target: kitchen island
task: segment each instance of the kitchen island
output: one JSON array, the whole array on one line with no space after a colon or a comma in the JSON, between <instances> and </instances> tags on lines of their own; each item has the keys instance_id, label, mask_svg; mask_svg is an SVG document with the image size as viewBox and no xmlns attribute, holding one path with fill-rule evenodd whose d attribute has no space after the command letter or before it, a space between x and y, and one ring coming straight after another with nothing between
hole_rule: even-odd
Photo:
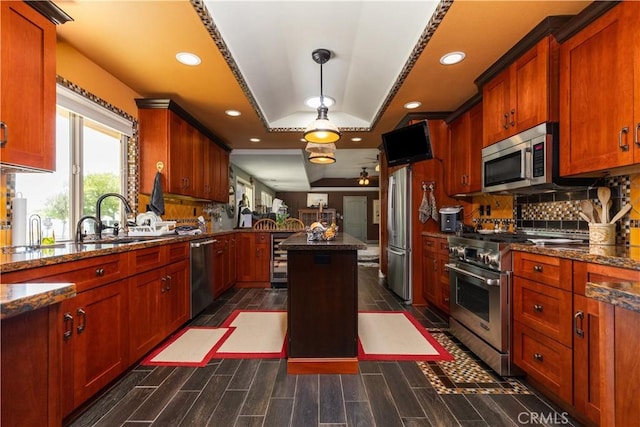
<instances>
[{"instance_id":1,"label":"kitchen island","mask_svg":"<svg viewBox=\"0 0 640 427\"><path fill-rule=\"evenodd\" d=\"M288 332L288 372L292 374L319 373L358 373L357 355L358 347L357 299L358 283L357 249L366 249L366 244L347 234L339 233L333 241L307 241L306 233L297 233L279 244L280 248L287 250L288 298L287 312Z\"/></svg>"}]
</instances>

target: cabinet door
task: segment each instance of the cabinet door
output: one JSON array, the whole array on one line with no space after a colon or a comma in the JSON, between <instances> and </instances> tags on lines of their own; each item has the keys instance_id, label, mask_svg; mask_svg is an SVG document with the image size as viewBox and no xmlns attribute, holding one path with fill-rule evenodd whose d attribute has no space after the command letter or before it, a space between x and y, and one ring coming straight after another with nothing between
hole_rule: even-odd
<instances>
[{"instance_id":1,"label":"cabinet door","mask_svg":"<svg viewBox=\"0 0 640 427\"><path fill-rule=\"evenodd\" d=\"M570 175L601 170L633 163L633 125L634 71L631 60L639 45L633 43L633 32L637 30L637 17L640 12L640 4L636 2L622 2L560 46L560 138L562 142L560 167L561 175ZM635 13L635 18L631 18L631 13ZM628 133L622 132L626 128Z\"/></svg>"},{"instance_id":2,"label":"cabinet door","mask_svg":"<svg viewBox=\"0 0 640 427\"><path fill-rule=\"evenodd\" d=\"M166 267L164 277L164 292L161 291L165 309L166 317L165 322L166 328L164 332L164 337L172 333L189 320L190 312L190 300L189 263L186 260L174 263Z\"/></svg>"},{"instance_id":3,"label":"cabinet door","mask_svg":"<svg viewBox=\"0 0 640 427\"><path fill-rule=\"evenodd\" d=\"M236 258L237 256L236 239L235 235L233 235L228 238L229 242L229 278L228 289L234 286L236 282L237 274L236 268L237 264Z\"/></svg>"},{"instance_id":4,"label":"cabinet door","mask_svg":"<svg viewBox=\"0 0 640 427\"><path fill-rule=\"evenodd\" d=\"M596 424L600 424L600 380L599 335L599 303L595 300L579 295L573 295L574 311L573 339L574 377L574 404L577 410Z\"/></svg>"},{"instance_id":5,"label":"cabinet door","mask_svg":"<svg viewBox=\"0 0 640 427\"><path fill-rule=\"evenodd\" d=\"M186 138L187 129L188 125L175 113L169 111L169 135L167 143L168 144L169 160L170 164L164 166L171 169L169 188L168 192L184 195L189 195L192 183L190 178L192 174L193 165L191 163L192 158L189 154Z\"/></svg>"},{"instance_id":6,"label":"cabinet door","mask_svg":"<svg viewBox=\"0 0 640 427\"><path fill-rule=\"evenodd\" d=\"M255 275L254 280L258 282L270 282L270 260L271 254L269 241L256 244L255 257ZM267 234L265 233L259 233L262 234Z\"/></svg>"},{"instance_id":7,"label":"cabinet door","mask_svg":"<svg viewBox=\"0 0 640 427\"><path fill-rule=\"evenodd\" d=\"M63 314L72 316L74 321L72 330L66 322L64 327L72 334L65 341L63 348L63 363L68 366L63 368L63 373L67 375L72 371L72 376L63 378L64 395L73 397L73 406L68 408L69 400L65 401L64 415L68 414L70 409L76 408L107 385L128 367L128 339L126 318L128 299L126 280L122 280L77 295L63 304Z\"/></svg>"},{"instance_id":8,"label":"cabinet door","mask_svg":"<svg viewBox=\"0 0 640 427\"><path fill-rule=\"evenodd\" d=\"M255 237L252 232L242 232L237 234L237 282L243 282L252 281L254 276L255 262L256 262L255 253Z\"/></svg>"},{"instance_id":9,"label":"cabinet door","mask_svg":"<svg viewBox=\"0 0 640 427\"><path fill-rule=\"evenodd\" d=\"M0 150L0 158L2 163L49 171L55 170L56 59L56 32L55 25L24 2L18 1L2 2L0 4L0 50L2 54L0 58L0 90L0 119L7 127L4 134L0 134L0 139L7 138L7 142Z\"/></svg>"},{"instance_id":10,"label":"cabinet door","mask_svg":"<svg viewBox=\"0 0 640 427\"><path fill-rule=\"evenodd\" d=\"M214 257L213 261L214 269L214 296L216 297L223 293L225 289L225 282L224 251L224 238L218 238L215 244L214 249Z\"/></svg>"},{"instance_id":11,"label":"cabinet door","mask_svg":"<svg viewBox=\"0 0 640 427\"><path fill-rule=\"evenodd\" d=\"M161 300L163 270L157 269L135 276L129 279L130 300L129 321L130 347L130 361L137 360L149 351L163 339L165 330L162 326L162 312Z\"/></svg>"},{"instance_id":12,"label":"cabinet door","mask_svg":"<svg viewBox=\"0 0 640 427\"><path fill-rule=\"evenodd\" d=\"M211 141L198 131L197 135L200 141L202 148L202 158L199 162L202 166L202 177L203 181L202 190L202 198L209 200L213 200L213 189L215 180L213 170L213 162L212 158L213 154L213 150Z\"/></svg>"},{"instance_id":13,"label":"cabinet door","mask_svg":"<svg viewBox=\"0 0 640 427\"><path fill-rule=\"evenodd\" d=\"M521 132L548 120L557 120L557 96L550 86L550 79L558 79L557 71L552 73L549 65L550 51L550 44L557 50L557 42L552 38L548 36L512 64L511 107L509 111L509 117L510 135ZM555 117L550 116L552 100ZM558 87L554 85L556 92Z\"/></svg>"},{"instance_id":14,"label":"cabinet door","mask_svg":"<svg viewBox=\"0 0 640 427\"><path fill-rule=\"evenodd\" d=\"M194 197L205 198L204 181L205 170L206 168L204 156L205 152L204 144L204 140L199 137L200 133L196 129L189 125L185 125L184 131L185 133L185 145L187 150L186 153L191 153L191 159L184 159L190 163L190 168L184 170L189 171L188 176L190 176L191 182L190 195Z\"/></svg>"},{"instance_id":15,"label":"cabinet door","mask_svg":"<svg viewBox=\"0 0 640 427\"><path fill-rule=\"evenodd\" d=\"M425 245L423 242L423 260L422 264L423 280L423 297L429 302L433 304L437 304L439 299L438 294L439 285L438 274L438 267L437 258L434 252L425 250Z\"/></svg>"},{"instance_id":16,"label":"cabinet door","mask_svg":"<svg viewBox=\"0 0 640 427\"><path fill-rule=\"evenodd\" d=\"M450 150L449 151L449 163L447 179L450 195L457 194L462 194L467 192L466 183L468 176L467 172L469 166L468 161L468 157L470 137L470 117L468 113L465 113L456 120L449 124Z\"/></svg>"},{"instance_id":17,"label":"cabinet door","mask_svg":"<svg viewBox=\"0 0 640 427\"><path fill-rule=\"evenodd\" d=\"M510 67L501 73L489 82L483 87L483 147L488 146L505 138L509 134L510 88Z\"/></svg>"},{"instance_id":18,"label":"cabinet door","mask_svg":"<svg viewBox=\"0 0 640 427\"><path fill-rule=\"evenodd\" d=\"M217 146L220 152L218 175L217 184L218 194L215 200L222 203L227 203L229 198L229 153L225 150Z\"/></svg>"},{"instance_id":19,"label":"cabinet door","mask_svg":"<svg viewBox=\"0 0 640 427\"><path fill-rule=\"evenodd\" d=\"M449 261L448 255L446 256L438 254L437 259L438 269L437 273L438 284L439 288L437 293L438 301L438 306L444 313L449 314L450 312L450 290L449 269L445 266Z\"/></svg>"}]
</instances>

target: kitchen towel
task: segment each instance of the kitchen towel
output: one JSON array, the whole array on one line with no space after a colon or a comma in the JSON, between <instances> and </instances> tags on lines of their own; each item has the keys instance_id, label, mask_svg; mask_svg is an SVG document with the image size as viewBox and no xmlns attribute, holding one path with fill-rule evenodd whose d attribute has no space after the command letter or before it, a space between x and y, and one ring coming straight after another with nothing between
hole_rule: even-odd
<instances>
[{"instance_id":1,"label":"kitchen towel","mask_svg":"<svg viewBox=\"0 0 640 427\"><path fill-rule=\"evenodd\" d=\"M27 198L15 197L12 199L11 214L11 242L12 246L22 246L26 245L27 225Z\"/></svg>"},{"instance_id":2,"label":"kitchen towel","mask_svg":"<svg viewBox=\"0 0 640 427\"><path fill-rule=\"evenodd\" d=\"M421 204L419 208L419 218L420 222L425 223L429 218L431 214L431 210L427 196L426 190L424 190Z\"/></svg>"},{"instance_id":3,"label":"kitchen towel","mask_svg":"<svg viewBox=\"0 0 640 427\"><path fill-rule=\"evenodd\" d=\"M439 218L439 213L436 204L435 196L435 192L433 186L430 186L430 199L429 203L431 208L431 216L434 221L438 222Z\"/></svg>"},{"instance_id":4,"label":"kitchen towel","mask_svg":"<svg viewBox=\"0 0 640 427\"><path fill-rule=\"evenodd\" d=\"M158 171L155 177L153 187L150 198L150 202L149 205L152 211L157 215L163 215L165 212L164 199L161 180L162 178L160 171Z\"/></svg>"}]
</instances>

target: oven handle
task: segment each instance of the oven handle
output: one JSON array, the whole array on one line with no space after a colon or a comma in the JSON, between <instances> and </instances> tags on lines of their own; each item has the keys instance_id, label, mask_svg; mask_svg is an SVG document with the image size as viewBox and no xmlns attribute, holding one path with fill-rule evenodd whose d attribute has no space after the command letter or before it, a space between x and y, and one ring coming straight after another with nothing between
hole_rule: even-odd
<instances>
[{"instance_id":1,"label":"oven handle","mask_svg":"<svg viewBox=\"0 0 640 427\"><path fill-rule=\"evenodd\" d=\"M464 269L459 268L454 264L445 264L445 267L449 268L449 269L470 277L472 277L483 281L486 285L491 286L500 286L500 279L490 279L470 272Z\"/></svg>"}]
</instances>

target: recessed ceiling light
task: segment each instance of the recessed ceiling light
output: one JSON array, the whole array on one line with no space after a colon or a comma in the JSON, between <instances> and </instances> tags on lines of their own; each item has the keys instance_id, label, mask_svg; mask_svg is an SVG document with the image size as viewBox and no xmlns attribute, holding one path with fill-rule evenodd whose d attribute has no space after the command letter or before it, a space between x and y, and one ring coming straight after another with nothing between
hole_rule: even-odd
<instances>
[{"instance_id":1,"label":"recessed ceiling light","mask_svg":"<svg viewBox=\"0 0 640 427\"><path fill-rule=\"evenodd\" d=\"M404 108L409 109L414 109L419 107L423 104L419 101L412 101L405 104L404 103Z\"/></svg>"},{"instance_id":2,"label":"recessed ceiling light","mask_svg":"<svg viewBox=\"0 0 640 427\"><path fill-rule=\"evenodd\" d=\"M355 137L351 138L351 141L355 142L359 142L362 141L362 138L358 137Z\"/></svg>"},{"instance_id":3,"label":"recessed ceiling light","mask_svg":"<svg viewBox=\"0 0 640 427\"><path fill-rule=\"evenodd\" d=\"M260 139L258 138L250 138L250 141L253 142L260 142Z\"/></svg>"},{"instance_id":4,"label":"recessed ceiling light","mask_svg":"<svg viewBox=\"0 0 640 427\"><path fill-rule=\"evenodd\" d=\"M305 143L307 142L306 139L302 138L300 138L301 143L302 142L306 142Z\"/></svg>"},{"instance_id":5,"label":"recessed ceiling light","mask_svg":"<svg viewBox=\"0 0 640 427\"><path fill-rule=\"evenodd\" d=\"M305 105L314 109L317 109L320 105L320 98L319 96L315 96L305 100ZM327 96L324 96L324 104L326 107L330 107L335 104L335 99L332 98Z\"/></svg>"},{"instance_id":6,"label":"recessed ceiling light","mask_svg":"<svg viewBox=\"0 0 640 427\"><path fill-rule=\"evenodd\" d=\"M201 63L201 59L196 55L192 53L188 52L180 52L176 54L176 59L183 64L191 66L195 66L200 64Z\"/></svg>"},{"instance_id":7,"label":"recessed ceiling light","mask_svg":"<svg viewBox=\"0 0 640 427\"><path fill-rule=\"evenodd\" d=\"M466 56L464 52L457 51L455 52L451 52L444 55L440 58L440 63L444 65L452 65L461 62L465 57Z\"/></svg>"},{"instance_id":8,"label":"recessed ceiling light","mask_svg":"<svg viewBox=\"0 0 640 427\"><path fill-rule=\"evenodd\" d=\"M241 115L241 112L236 110L226 110L225 113L226 114L229 116L236 117Z\"/></svg>"}]
</instances>

